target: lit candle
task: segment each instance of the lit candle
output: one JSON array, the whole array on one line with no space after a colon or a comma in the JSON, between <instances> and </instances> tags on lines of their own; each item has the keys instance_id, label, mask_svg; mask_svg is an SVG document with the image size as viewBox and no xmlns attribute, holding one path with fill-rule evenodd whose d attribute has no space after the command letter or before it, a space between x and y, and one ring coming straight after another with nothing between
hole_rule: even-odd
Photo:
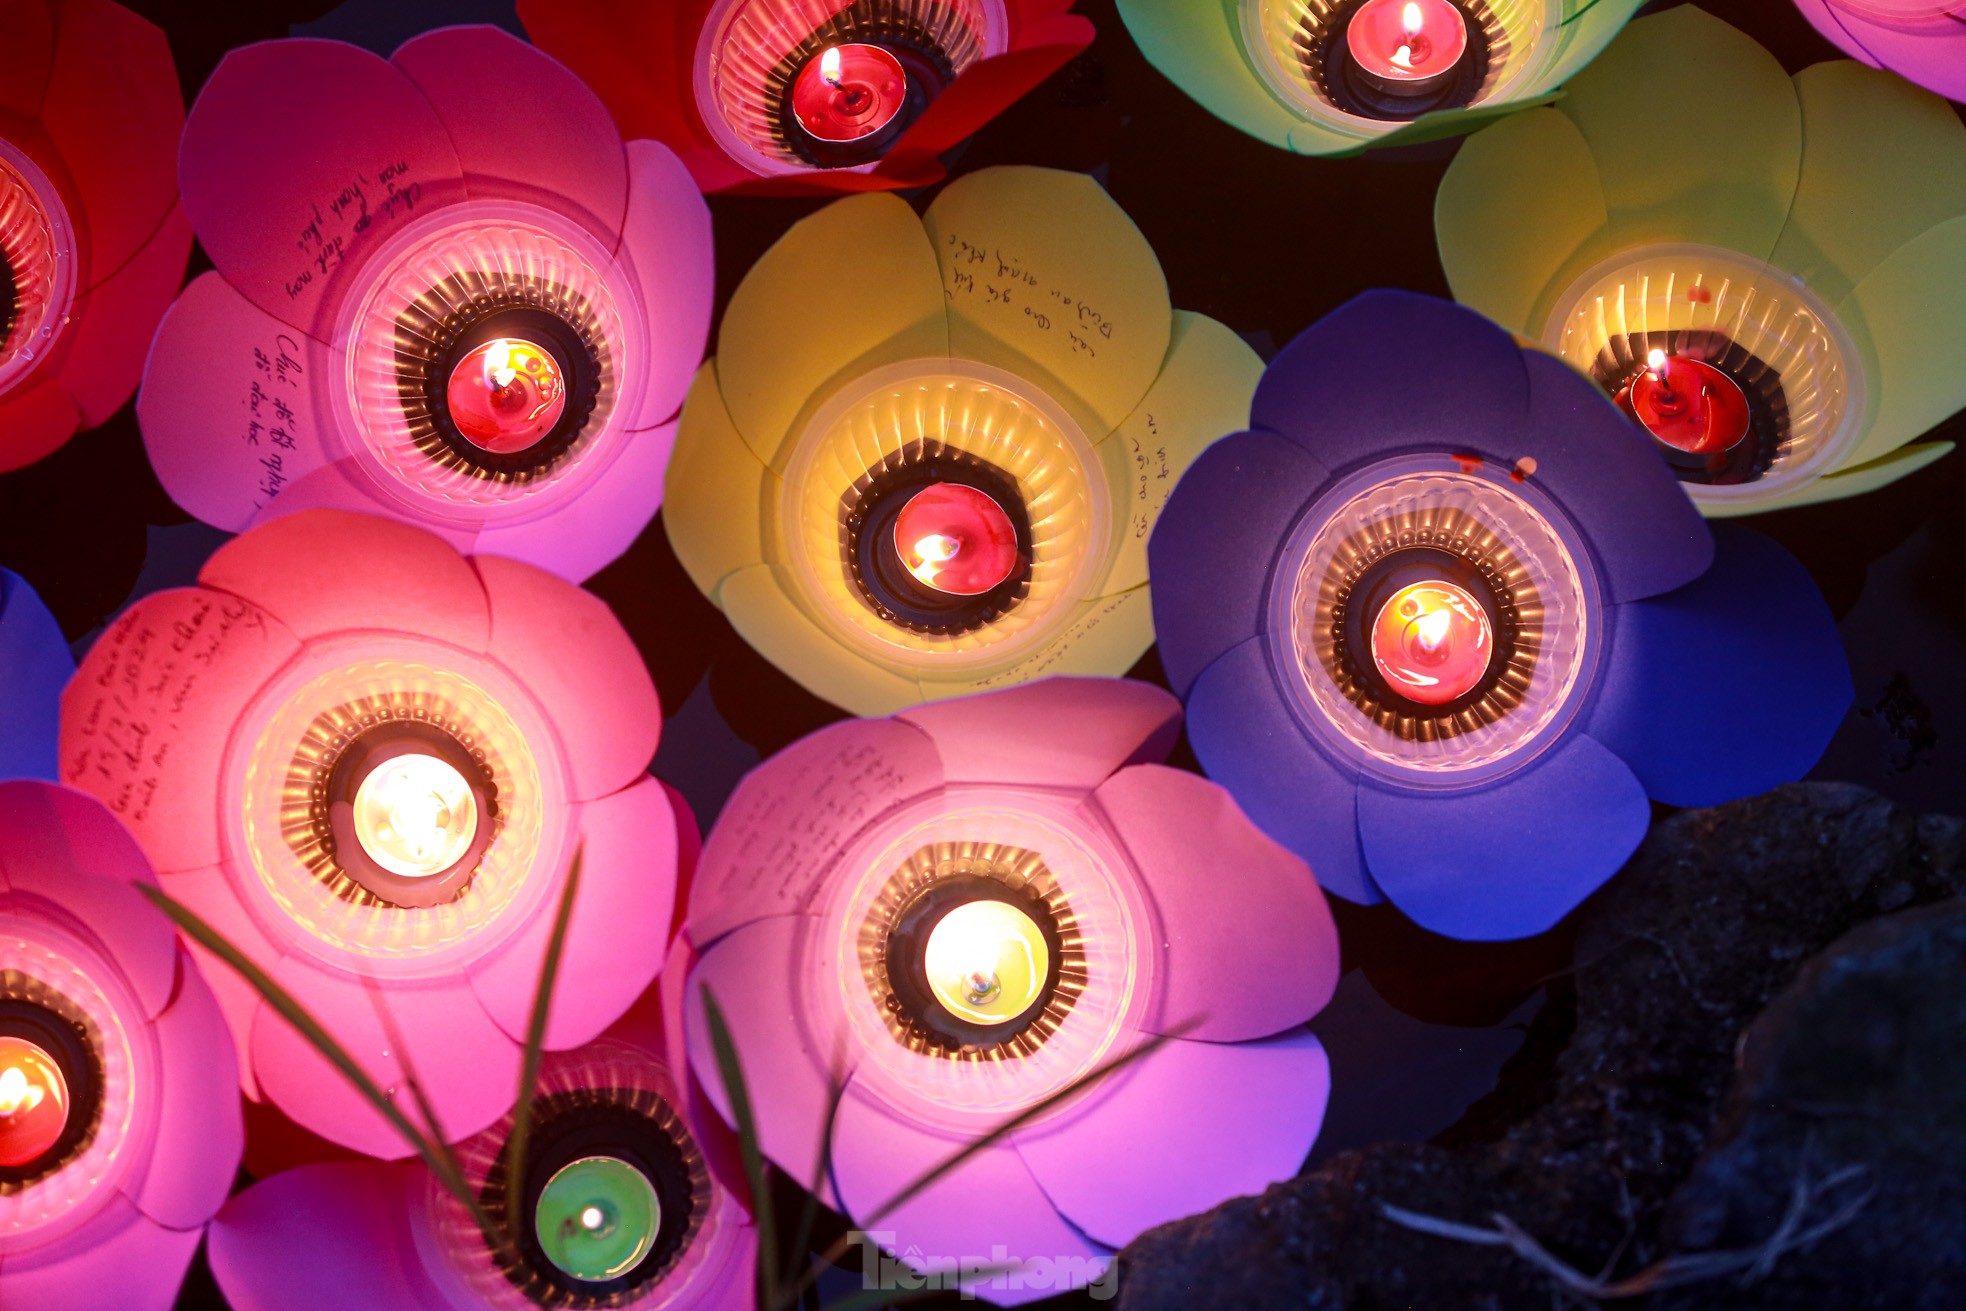
<instances>
[{"instance_id":1,"label":"lit candle","mask_svg":"<svg viewBox=\"0 0 1966 1311\"><path fill-rule=\"evenodd\" d=\"M407 753L383 761L360 781L353 800L353 828L365 854L385 871L402 877L421 880L442 873L460 861L473 844L479 822L474 794L464 774L452 764L429 754Z\"/></svg>"},{"instance_id":2,"label":"lit candle","mask_svg":"<svg viewBox=\"0 0 1966 1311\"><path fill-rule=\"evenodd\" d=\"M999 900L978 899L953 907L931 928L923 951L923 971L935 1000L959 1020L989 1026L1006 1024L1018 1018L1039 999L1048 978L1051 952L1036 921L1015 906Z\"/></svg>"},{"instance_id":3,"label":"lit candle","mask_svg":"<svg viewBox=\"0 0 1966 1311\"><path fill-rule=\"evenodd\" d=\"M633 1271L651 1252L660 1230L662 1210L653 1184L640 1168L615 1156L597 1155L574 1160L553 1173L541 1191L535 1209L535 1232L542 1251L555 1266L574 1279L597 1283L619 1278Z\"/></svg>"},{"instance_id":4,"label":"lit candle","mask_svg":"<svg viewBox=\"0 0 1966 1311\"><path fill-rule=\"evenodd\" d=\"M829 143L856 142L885 130L900 114L908 97L908 81L901 62L884 48L871 44L847 44L827 48L818 58L808 62L795 79L792 95L792 111L801 128L816 140Z\"/></svg>"},{"instance_id":5,"label":"lit candle","mask_svg":"<svg viewBox=\"0 0 1966 1311\"><path fill-rule=\"evenodd\" d=\"M1441 706L1471 692L1485 675L1492 653L1492 629L1486 612L1469 592L1449 582L1435 581L1406 585L1390 596L1372 622L1371 655L1378 670L1395 693L1420 704Z\"/></svg>"},{"instance_id":6,"label":"lit candle","mask_svg":"<svg viewBox=\"0 0 1966 1311\"><path fill-rule=\"evenodd\" d=\"M37 1160L56 1145L66 1127L70 1111L67 1082L57 1062L45 1049L23 1038L0 1035L0 1167L19 1167Z\"/></svg>"},{"instance_id":7,"label":"lit candle","mask_svg":"<svg viewBox=\"0 0 1966 1311\"><path fill-rule=\"evenodd\" d=\"M447 403L452 420L461 434L478 447L501 455L527 450L550 434L566 409L566 391L560 368L551 354L524 339L497 337L469 350L454 368L447 385Z\"/></svg>"},{"instance_id":8,"label":"lit candle","mask_svg":"<svg viewBox=\"0 0 1966 1311\"><path fill-rule=\"evenodd\" d=\"M1468 48L1467 23L1460 10L1446 0L1369 0L1355 12L1346 30L1346 47L1361 76L1371 85L1391 96L1418 97L1434 92L1452 74Z\"/></svg>"},{"instance_id":9,"label":"lit candle","mask_svg":"<svg viewBox=\"0 0 1966 1311\"><path fill-rule=\"evenodd\" d=\"M1738 444L1747 434L1750 422L1749 406L1742 388L1724 372L1701 360L1672 356L1657 348L1648 352L1647 367L1636 376L1619 399L1627 411L1640 422L1655 439L1673 451L1703 457L1721 454Z\"/></svg>"},{"instance_id":10,"label":"lit candle","mask_svg":"<svg viewBox=\"0 0 1966 1311\"><path fill-rule=\"evenodd\" d=\"M935 483L915 494L900 510L894 523L894 546L908 572L923 585L946 594L964 596L984 594L1003 583L1017 568L1020 557L1016 531L1009 516L993 498L973 487L957 483Z\"/></svg>"}]
</instances>

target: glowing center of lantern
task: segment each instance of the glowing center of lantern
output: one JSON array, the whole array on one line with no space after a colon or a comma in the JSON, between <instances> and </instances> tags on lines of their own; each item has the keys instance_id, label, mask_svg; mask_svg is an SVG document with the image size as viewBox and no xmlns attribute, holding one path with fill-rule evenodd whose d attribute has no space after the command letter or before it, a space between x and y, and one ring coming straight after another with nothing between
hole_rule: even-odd
<instances>
[{"instance_id":1,"label":"glowing center of lantern","mask_svg":"<svg viewBox=\"0 0 1966 1311\"><path fill-rule=\"evenodd\" d=\"M442 873L464 857L476 834L478 819L476 800L464 775L450 763L428 754L407 754L386 761L361 780L353 805L355 832L365 852L378 866L401 877L420 878Z\"/></svg>"},{"instance_id":2,"label":"glowing center of lantern","mask_svg":"<svg viewBox=\"0 0 1966 1311\"><path fill-rule=\"evenodd\" d=\"M618 1278L635 1269L651 1252L661 1226L661 1207L655 1188L643 1170L618 1157L597 1155L577 1159L555 1171L541 1192L535 1210L535 1232L543 1252L557 1268L576 1279L597 1283Z\"/></svg>"},{"instance_id":3,"label":"glowing center of lantern","mask_svg":"<svg viewBox=\"0 0 1966 1311\"><path fill-rule=\"evenodd\" d=\"M848 44L826 48L819 58L808 62L793 82L792 111L801 128L816 140L833 143L853 142L882 131L894 122L906 103L909 85L902 65L888 50L873 44Z\"/></svg>"},{"instance_id":4,"label":"glowing center of lantern","mask_svg":"<svg viewBox=\"0 0 1966 1311\"><path fill-rule=\"evenodd\" d=\"M551 433L565 412L567 396L561 371L552 354L524 339L496 337L467 352L454 368L446 388L449 413L460 434L478 447L499 454L518 453L537 444Z\"/></svg>"},{"instance_id":5,"label":"glowing center of lantern","mask_svg":"<svg viewBox=\"0 0 1966 1311\"><path fill-rule=\"evenodd\" d=\"M1672 356L1655 348L1648 353L1647 368L1632 380L1626 399L1631 412L1655 439L1678 451L1694 455L1716 455L1734 447L1747 435L1751 415L1744 390L1729 375L1699 359Z\"/></svg>"},{"instance_id":6,"label":"glowing center of lantern","mask_svg":"<svg viewBox=\"0 0 1966 1311\"><path fill-rule=\"evenodd\" d=\"M1428 705L1445 704L1467 694L1479 684L1487 668L1492 650L1492 626L1486 613L1469 592L1446 582L1425 582L1402 587L1389 598L1374 620L1371 632L1371 653L1376 667L1394 691L1412 701Z\"/></svg>"},{"instance_id":7,"label":"glowing center of lantern","mask_svg":"<svg viewBox=\"0 0 1966 1311\"><path fill-rule=\"evenodd\" d=\"M973 487L957 483L936 483L915 494L899 511L894 524L894 545L909 573L926 586L950 595L981 595L1003 583L1016 569L1020 558L1016 532L1009 516L992 497Z\"/></svg>"},{"instance_id":8,"label":"glowing center of lantern","mask_svg":"<svg viewBox=\"0 0 1966 1311\"><path fill-rule=\"evenodd\" d=\"M1041 930L1031 917L1005 902L985 899L968 902L949 911L930 931L924 951L924 974L937 1001L956 1017L976 1024L997 1025L1016 1019L1039 998L1049 974L1049 950Z\"/></svg>"},{"instance_id":9,"label":"glowing center of lantern","mask_svg":"<svg viewBox=\"0 0 1966 1311\"><path fill-rule=\"evenodd\" d=\"M0 1166L17 1167L34 1161L55 1146L66 1127L70 1111L67 1082L54 1058L40 1046L19 1037L0 1036Z\"/></svg>"},{"instance_id":10,"label":"glowing center of lantern","mask_svg":"<svg viewBox=\"0 0 1966 1311\"><path fill-rule=\"evenodd\" d=\"M1346 47L1362 75L1381 90L1396 95L1417 95L1433 90L1452 72L1467 50L1467 23L1460 10L1446 0L1368 0L1353 16L1346 30Z\"/></svg>"}]
</instances>

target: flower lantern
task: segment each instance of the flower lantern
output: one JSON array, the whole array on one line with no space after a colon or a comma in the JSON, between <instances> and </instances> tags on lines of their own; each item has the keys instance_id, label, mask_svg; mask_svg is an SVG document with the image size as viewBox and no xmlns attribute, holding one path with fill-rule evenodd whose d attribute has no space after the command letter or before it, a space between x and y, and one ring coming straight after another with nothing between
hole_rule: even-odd
<instances>
[{"instance_id":1,"label":"flower lantern","mask_svg":"<svg viewBox=\"0 0 1966 1311\"><path fill-rule=\"evenodd\" d=\"M65 639L55 619L24 579L8 570L0 569L0 689L0 779L25 776L55 778L58 705L60 694L74 667Z\"/></svg>"},{"instance_id":2,"label":"flower lantern","mask_svg":"<svg viewBox=\"0 0 1966 1311\"><path fill-rule=\"evenodd\" d=\"M673 154L656 141L623 141L600 102L565 67L492 27L438 29L409 41L388 60L341 42L280 39L231 51L202 90L187 122L180 168L187 212L217 270L195 280L165 318L147 368L137 414L158 476L177 503L207 522L235 532L295 508L338 507L405 519L465 549L522 559L577 581L623 552L656 513L677 410L707 334L713 276L708 209Z\"/></svg>"},{"instance_id":3,"label":"flower lantern","mask_svg":"<svg viewBox=\"0 0 1966 1311\"><path fill-rule=\"evenodd\" d=\"M1388 899L1425 929L1466 939L1509 939L1546 930L1616 871L1647 831L1651 798L1675 805L1715 805L1798 777L1819 758L1853 696L1834 621L1806 571L1773 543L1744 529L1709 530L1661 460L1590 381L1467 309L1405 292L1368 292L1310 328L1273 360L1252 404L1252 429L1216 442L1182 479L1151 542L1159 648L1171 682L1187 702L1189 739L1202 764L1271 835L1312 863L1326 889L1358 903Z\"/></svg>"},{"instance_id":4,"label":"flower lantern","mask_svg":"<svg viewBox=\"0 0 1966 1311\"><path fill-rule=\"evenodd\" d=\"M1242 423L1261 361L1223 325L1171 307L1159 264L1136 228L1089 177L1049 170L998 167L953 182L920 218L895 196L843 199L797 225L761 258L731 298L714 359L701 370L686 404L669 477L665 523L682 565L752 645L814 693L864 715L1056 673L1123 673L1153 642L1146 593L1146 536L1179 471L1212 436Z\"/></svg>"},{"instance_id":5,"label":"flower lantern","mask_svg":"<svg viewBox=\"0 0 1966 1311\"><path fill-rule=\"evenodd\" d=\"M1119 0L1119 13L1149 61L1210 112L1250 135L1298 154L1329 156L1438 138L1469 131L1495 117L1548 100L1599 52L1639 6L1639 0L1206 0Z\"/></svg>"},{"instance_id":6,"label":"flower lantern","mask_svg":"<svg viewBox=\"0 0 1966 1311\"><path fill-rule=\"evenodd\" d=\"M764 763L742 783L704 846L684 933L694 952L684 1023L692 1067L727 1116L702 1009L706 991L726 1016L747 1080L762 1149L795 1180L815 1180L832 1089L841 1089L822 1195L920 1270L1018 1262L1010 1273L950 1276L993 1300L1014 1303L1101 1278L1112 1251L1150 1227L1294 1174L1313 1143L1328 1088L1325 1054L1303 1025L1329 998L1338 974L1335 929L1309 870L1253 827L1215 784L1157 763L1178 734L1179 706L1160 689L1122 680L1055 680L825 728ZM966 1145L1156 1035L1179 1035L997 1140L891 1212L883 1204Z\"/></svg>"},{"instance_id":7,"label":"flower lantern","mask_svg":"<svg viewBox=\"0 0 1966 1311\"><path fill-rule=\"evenodd\" d=\"M275 1174L228 1202L212 1229L211 1261L220 1286L236 1311L333 1311L356 1304L368 1311L528 1311L539 1306L639 1307L652 1311L731 1311L752 1306L756 1241L747 1212L687 1108L654 1008L644 1001L592 1043L545 1058L531 1113L520 1194L523 1216L506 1214L510 1116L463 1142L456 1149L466 1176L506 1239L494 1246L458 1200L419 1162L350 1162L309 1165Z\"/></svg>"},{"instance_id":8,"label":"flower lantern","mask_svg":"<svg viewBox=\"0 0 1966 1311\"><path fill-rule=\"evenodd\" d=\"M132 886L155 883L150 868L129 833L94 799L54 784L18 780L0 784L0 1257L9 1305L62 1307L112 1304L138 1311L168 1311L208 1222L230 1189L244 1147L232 1046L217 1002L164 919Z\"/></svg>"},{"instance_id":9,"label":"flower lantern","mask_svg":"<svg viewBox=\"0 0 1966 1311\"><path fill-rule=\"evenodd\" d=\"M1750 38L1690 5L1640 20L1574 83L1560 104L1496 125L1466 143L1443 179L1435 212L1441 257L1456 297L1590 374L1637 422L1634 431L1666 457L1704 514L1741 514L1840 498L1893 482L1943 456L1952 443L1913 441L1966 403L1966 374L1953 365L1966 346L1966 303L1953 293L1966 269L1966 129L1946 103L1886 74L1844 60L1814 65L1791 78ZM1702 142L1659 169L1658 142Z\"/></svg>"},{"instance_id":10,"label":"flower lantern","mask_svg":"<svg viewBox=\"0 0 1966 1311\"><path fill-rule=\"evenodd\" d=\"M31 464L63 445L76 430L101 425L133 394L155 324L182 283L192 234L178 203L173 167L184 115L181 88L163 32L110 0L18 0L6 8L7 51L0 74L0 473Z\"/></svg>"},{"instance_id":11,"label":"flower lantern","mask_svg":"<svg viewBox=\"0 0 1966 1311\"><path fill-rule=\"evenodd\" d=\"M495 557L465 558L434 536L391 521L320 509L278 518L226 544L206 564L197 587L154 593L128 609L93 646L63 698L60 761L64 779L101 797L134 831L159 869L161 884L294 994L383 1087L408 1097L413 1079L452 1137L478 1132L510 1107L540 961L575 850L585 859L546 1043L555 1050L587 1041L623 1012L660 969L673 910L678 823L661 785L644 774L659 732L659 703L637 652L604 604L532 566ZM246 983L218 963L208 966L240 1050L243 1087L316 1134L373 1155L401 1156L409 1147Z\"/></svg>"},{"instance_id":12,"label":"flower lantern","mask_svg":"<svg viewBox=\"0 0 1966 1311\"><path fill-rule=\"evenodd\" d=\"M1073 0L683 0L654 6L630 0L524 0L518 12L533 40L593 85L624 130L670 144L706 193L827 194L921 186L944 176L940 158L1087 47L1095 33L1090 21L1067 13Z\"/></svg>"},{"instance_id":13,"label":"flower lantern","mask_svg":"<svg viewBox=\"0 0 1966 1311\"><path fill-rule=\"evenodd\" d=\"M1820 34L1853 58L1895 74L1949 99L1966 102L1966 6L1946 0L1796 0L1796 6Z\"/></svg>"}]
</instances>

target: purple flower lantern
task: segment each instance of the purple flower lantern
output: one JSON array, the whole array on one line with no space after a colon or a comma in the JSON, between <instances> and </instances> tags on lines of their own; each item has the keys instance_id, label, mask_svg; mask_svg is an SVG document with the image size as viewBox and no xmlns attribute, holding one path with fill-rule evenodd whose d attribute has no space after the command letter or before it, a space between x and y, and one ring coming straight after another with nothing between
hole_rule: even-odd
<instances>
[{"instance_id":1,"label":"purple flower lantern","mask_svg":"<svg viewBox=\"0 0 1966 1311\"><path fill-rule=\"evenodd\" d=\"M1797 777L1817 761L1853 696L1834 620L1802 567L1758 533L1703 521L1664 463L1588 380L1469 310L1411 293L1380 291L1360 296L1302 334L1273 360L1253 400L1250 430L1217 441L1180 482L1150 543L1155 621L1167 675L1187 701L1190 740L1205 769L1274 837L1309 861L1325 889L1364 904L1387 899L1425 928L1464 939L1506 939L1545 931L1617 870L1646 832L1650 798L1675 805L1714 805Z\"/></svg>"},{"instance_id":2,"label":"purple flower lantern","mask_svg":"<svg viewBox=\"0 0 1966 1311\"><path fill-rule=\"evenodd\" d=\"M74 667L68 646L55 619L24 578L0 568L0 777L55 778L59 696Z\"/></svg>"}]
</instances>

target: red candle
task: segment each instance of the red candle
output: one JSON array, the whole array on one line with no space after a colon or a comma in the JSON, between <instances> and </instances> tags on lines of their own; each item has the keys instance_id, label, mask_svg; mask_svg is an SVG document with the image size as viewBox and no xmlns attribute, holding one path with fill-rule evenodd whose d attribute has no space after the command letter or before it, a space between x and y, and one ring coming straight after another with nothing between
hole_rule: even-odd
<instances>
[{"instance_id":1,"label":"red candle","mask_svg":"<svg viewBox=\"0 0 1966 1311\"><path fill-rule=\"evenodd\" d=\"M1418 96L1435 90L1453 71L1467 49L1466 21L1460 11L1447 0L1369 0L1355 12L1346 30L1346 47L1364 79L1391 95Z\"/></svg>"},{"instance_id":2,"label":"red candle","mask_svg":"<svg viewBox=\"0 0 1966 1311\"><path fill-rule=\"evenodd\" d=\"M985 493L964 484L935 483L912 496L895 518L894 546L910 574L926 586L947 594L966 596L984 594L1004 582L1017 567L1020 557L1014 525L1000 505Z\"/></svg>"},{"instance_id":3,"label":"red candle","mask_svg":"<svg viewBox=\"0 0 1966 1311\"><path fill-rule=\"evenodd\" d=\"M1492 644L1491 624L1485 611L1467 591L1451 583L1440 581L1411 584L1396 591L1381 608L1370 629L1373 662L1394 692L1414 702L1433 706L1451 702L1473 690L1484 676L1490 660Z\"/></svg>"},{"instance_id":4,"label":"red candle","mask_svg":"<svg viewBox=\"0 0 1966 1311\"><path fill-rule=\"evenodd\" d=\"M1749 429L1750 415L1745 393L1735 381L1720 370L1698 359L1671 356L1656 348L1648 353L1648 367L1632 380L1625 397L1626 407L1656 440L1685 453L1702 456L1720 454L1740 442Z\"/></svg>"},{"instance_id":5,"label":"red candle","mask_svg":"<svg viewBox=\"0 0 1966 1311\"><path fill-rule=\"evenodd\" d=\"M547 436L559 421L566 405L565 385L552 354L523 339L497 337L468 352L453 370L446 389L449 412L460 433L476 446L500 455L525 451Z\"/></svg>"},{"instance_id":6,"label":"red candle","mask_svg":"<svg viewBox=\"0 0 1966 1311\"><path fill-rule=\"evenodd\" d=\"M901 63L883 47L870 44L847 44L827 48L818 58L808 62L794 81L792 97L793 112L801 127L816 140L832 143L852 142L873 135L891 124L904 106L909 86Z\"/></svg>"},{"instance_id":7,"label":"red candle","mask_svg":"<svg viewBox=\"0 0 1966 1311\"><path fill-rule=\"evenodd\" d=\"M56 1061L40 1046L19 1037L0 1036L0 1166L17 1167L30 1163L55 1146L66 1126L70 1109L66 1081Z\"/></svg>"}]
</instances>

